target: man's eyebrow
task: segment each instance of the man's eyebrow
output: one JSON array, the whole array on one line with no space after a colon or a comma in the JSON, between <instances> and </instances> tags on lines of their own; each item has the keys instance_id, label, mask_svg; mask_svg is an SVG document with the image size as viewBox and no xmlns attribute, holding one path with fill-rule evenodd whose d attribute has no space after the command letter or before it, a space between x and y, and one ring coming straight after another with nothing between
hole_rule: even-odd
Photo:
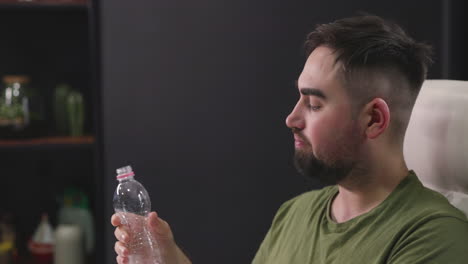
<instances>
[{"instance_id":1,"label":"man's eyebrow","mask_svg":"<svg viewBox=\"0 0 468 264\"><path fill-rule=\"evenodd\" d=\"M301 88L300 91L300 93L306 96L315 96L320 98L324 100L328 99L327 98L325 94L319 89L315 88ZM296 80L295 86L296 84L296 88L298 88L298 85Z\"/></svg>"}]
</instances>

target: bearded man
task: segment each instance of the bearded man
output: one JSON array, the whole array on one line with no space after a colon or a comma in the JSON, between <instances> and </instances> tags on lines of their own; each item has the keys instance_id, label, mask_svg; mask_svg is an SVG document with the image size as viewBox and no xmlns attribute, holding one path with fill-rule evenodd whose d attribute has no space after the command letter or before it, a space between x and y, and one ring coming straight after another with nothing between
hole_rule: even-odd
<instances>
[{"instance_id":1,"label":"bearded man","mask_svg":"<svg viewBox=\"0 0 468 264\"><path fill-rule=\"evenodd\" d=\"M315 30L309 34L305 45L308 58L297 82L299 100L285 123L293 131L295 150L295 163L298 170L306 176L319 179L330 185L322 189L307 192L284 203L278 211L266 236L251 264L383 264L468 263L468 221L463 213L451 205L442 195L423 186L414 171L408 169L403 156L404 136L416 98L425 79L428 66L431 62L429 47L412 39L397 25L376 16L365 15L338 20L334 22L317 26ZM149 216L149 225L153 235L158 242L166 264L191 263L175 242L168 224L154 213ZM128 250L125 245L130 236L115 214L111 220L116 229L117 242L115 248L118 263L128 263Z\"/></svg>"}]
</instances>

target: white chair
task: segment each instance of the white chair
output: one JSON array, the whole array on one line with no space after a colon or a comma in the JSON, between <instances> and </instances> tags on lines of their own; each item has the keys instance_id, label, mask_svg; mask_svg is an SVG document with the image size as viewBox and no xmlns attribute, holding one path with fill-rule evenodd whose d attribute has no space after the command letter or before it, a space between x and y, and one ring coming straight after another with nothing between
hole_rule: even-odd
<instances>
[{"instance_id":1,"label":"white chair","mask_svg":"<svg viewBox=\"0 0 468 264\"><path fill-rule=\"evenodd\" d=\"M468 217L468 81L440 80L426 80L416 101L406 134L404 146L404 154L409 168L414 170L424 185L445 195L452 204L464 212Z\"/></svg>"}]
</instances>

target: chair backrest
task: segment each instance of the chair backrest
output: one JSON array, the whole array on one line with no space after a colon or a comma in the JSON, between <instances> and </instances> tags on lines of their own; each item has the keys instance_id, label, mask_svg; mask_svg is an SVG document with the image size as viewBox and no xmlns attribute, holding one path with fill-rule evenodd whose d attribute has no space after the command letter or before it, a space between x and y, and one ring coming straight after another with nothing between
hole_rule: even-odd
<instances>
[{"instance_id":1,"label":"chair backrest","mask_svg":"<svg viewBox=\"0 0 468 264\"><path fill-rule=\"evenodd\" d=\"M409 168L414 170L424 185L445 195L453 205L468 214L468 81L440 80L426 80L416 101L406 134L404 146L404 155Z\"/></svg>"}]
</instances>

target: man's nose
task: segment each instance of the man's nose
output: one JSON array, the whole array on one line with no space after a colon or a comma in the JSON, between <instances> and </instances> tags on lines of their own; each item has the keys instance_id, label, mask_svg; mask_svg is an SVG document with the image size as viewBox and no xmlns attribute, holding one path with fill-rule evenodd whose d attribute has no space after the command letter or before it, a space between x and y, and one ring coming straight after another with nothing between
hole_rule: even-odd
<instances>
[{"instance_id":1,"label":"man's nose","mask_svg":"<svg viewBox=\"0 0 468 264\"><path fill-rule=\"evenodd\" d=\"M295 106L295 107L289 115L287 116L286 121L286 126L291 129L301 130L304 129L305 125L302 117L300 113L300 110L298 105Z\"/></svg>"}]
</instances>

